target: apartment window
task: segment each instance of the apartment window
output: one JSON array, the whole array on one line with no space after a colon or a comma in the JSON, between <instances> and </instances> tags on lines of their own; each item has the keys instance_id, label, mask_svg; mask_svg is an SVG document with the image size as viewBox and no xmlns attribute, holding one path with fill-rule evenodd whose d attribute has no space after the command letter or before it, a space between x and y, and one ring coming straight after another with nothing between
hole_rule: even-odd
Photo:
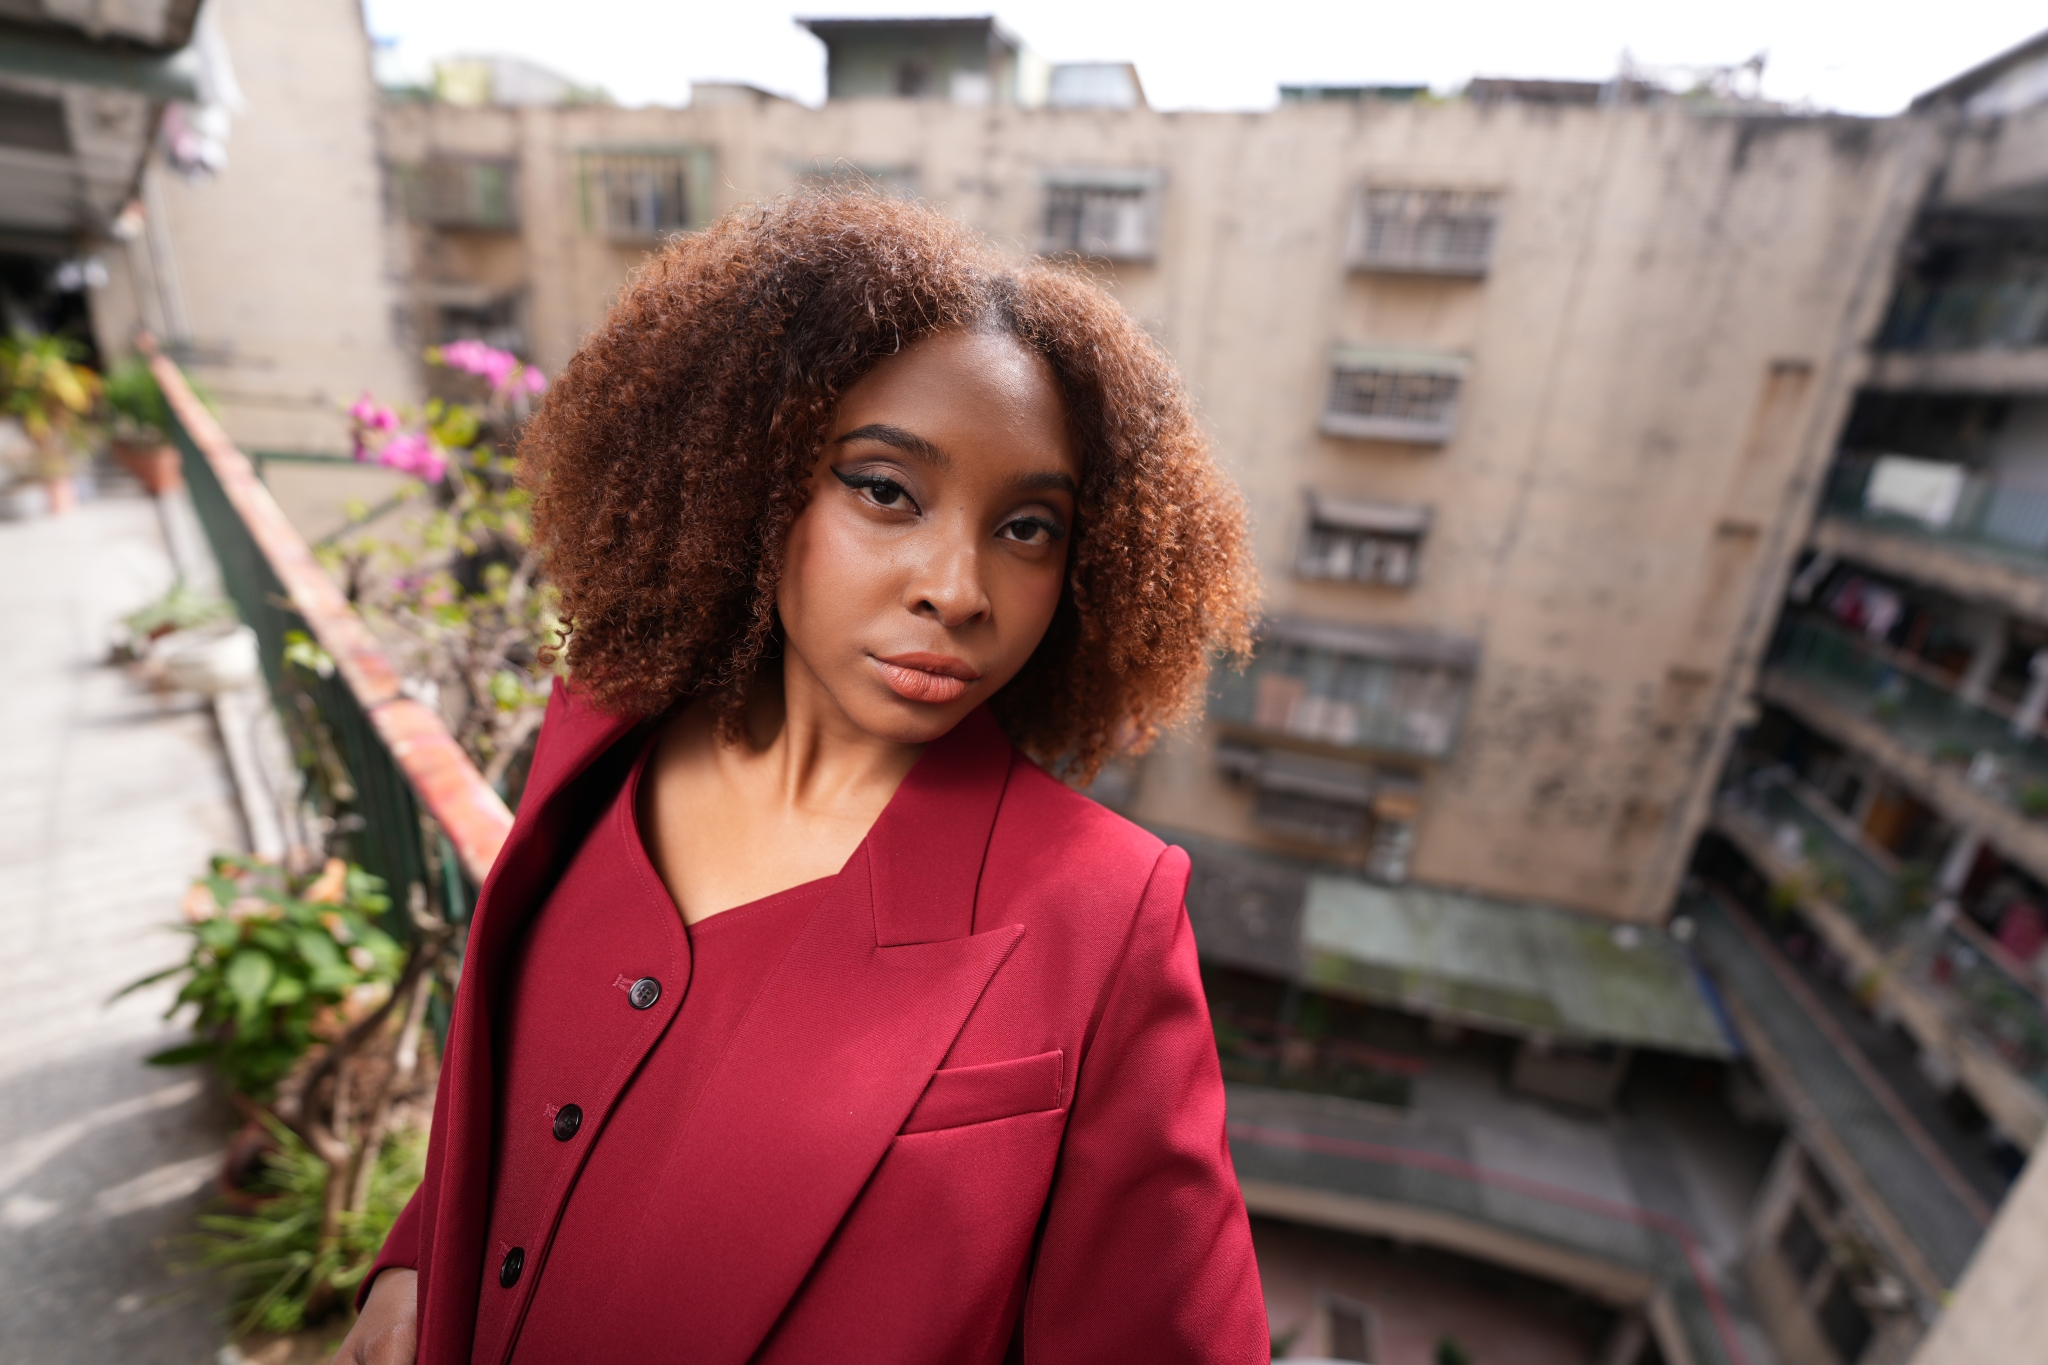
<instances>
[{"instance_id":1,"label":"apartment window","mask_svg":"<svg viewBox=\"0 0 2048 1365\"><path fill-rule=\"evenodd\" d=\"M1495 236L1499 196L1491 192L1442 189L1371 187L1360 190L1355 201L1347 245L1347 259L1353 269L1399 273L1481 276L1487 272Z\"/></svg>"},{"instance_id":2,"label":"apartment window","mask_svg":"<svg viewBox=\"0 0 2048 1365\"><path fill-rule=\"evenodd\" d=\"M1245 671L1218 670L1210 713L1226 724L1339 748L1377 750L1440 759L1453 749L1477 660L1477 646L1468 641L1416 631L1352 626L1293 618L1274 618L1267 622L1253 662Z\"/></svg>"},{"instance_id":3,"label":"apartment window","mask_svg":"<svg viewBox=\"0 0 2048 1365\"><path fill-rule=\"evenodd\" d=\"M1309 494L1308 518L1297 563L1297 573L1306 578L1408 587L1414 580L1421 542L1430 527L1431 511L1426 507Z\"/></svg>"},{"instance_id":4,"label":"apartment window","mask_svg":"<svg viewBox=\"0 0 2048 1365\"><path fill-rule=\"evenodd\" d=\"M593 229L613 241L623 243L654 243L674 234L702 227L709 219L710 155L706 149L696 148L589 150L582 157L586 217Z\"/></svg>"},{"instance_id":5,"label":"apartment window","mask_svg":"<svg viewBox=\"0 0 2048 1365\"><path fill-rule=\"evenodd\" d=\"M1332 436L1437 444L1448 442L1454 428L1457 402L1469 363L1462 357L1442 353L1341 346L1333 356L1329 389L1320 429Z\"/></svg>"},{"instance_id":6,"label":"apartment window","mask_svg":"<svg viewBox=\"0 0 2048 1365\"><path fill-rule=\"evenodd\" d=\"M1115 261L1149 261L1155 258L1164 180L1163 173L1153 169L1062 171L1046 177L1044 215L1038 249L1041 254L1075 254Z\"/></svg>"},{"instance_id":7,"label":"apartment window","mask_svg":"<svg viewBox=\"0 0 2048 1365\"><path fill-rule=\"evenodd\" d=\"M1225 741L1216 748L1218 770L1252 788L1251 820L1265 831L1296 841L1364 852L1365 871L1378 880L1404 882L1413 838L1413 823L1419 813L1419 784L1412 774L1376 766L1236 741Z\"/></svg>"},{"instance_id":8,"label":"apartment window","mask_svg":"<svg viewBox=\"0 0 2048 1365\"><path fill-rule=\"evenodd\" d=\"M412 221L436 227L515 231L518 225L515 188L517 164L509 159L441 158L396 168L399 188L407 217Z\"/></svg>"}]
</instances>

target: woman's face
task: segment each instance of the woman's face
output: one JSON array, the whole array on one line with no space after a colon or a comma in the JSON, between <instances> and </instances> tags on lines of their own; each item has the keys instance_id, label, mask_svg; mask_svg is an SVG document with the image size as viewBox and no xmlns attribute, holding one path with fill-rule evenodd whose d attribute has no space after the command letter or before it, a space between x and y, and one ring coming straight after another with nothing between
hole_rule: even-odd
<instances>
[{"instance_id":1,"label":"woman's face","mask_svg":"<svg viewBox=\"0 0 2048 1365\"><path fill-rule=\"evenodd\" d=\"M1017 674L1041 640L1059 602L1081 471L1058 388L1048 363L1008 336L958 330L926 338L881 362L844 394L812 480L808 504L793 526L776 603L785 635L787 687L821 687L859 730L900 743L923 743L940 736Z\"/></svg>"}]
</instances>

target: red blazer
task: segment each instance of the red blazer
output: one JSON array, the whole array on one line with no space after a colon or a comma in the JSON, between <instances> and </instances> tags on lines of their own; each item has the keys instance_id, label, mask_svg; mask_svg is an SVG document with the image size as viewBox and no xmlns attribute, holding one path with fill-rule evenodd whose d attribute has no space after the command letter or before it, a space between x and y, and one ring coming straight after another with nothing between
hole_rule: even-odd
<instances>
[{"instance_id":1,"label":"red blazer","mask_svg":"<svg viewBox=\"0 0 2048 1365\"><path fill-rule=\"evenodd\" d=\"M1187 856L1055 781L1013 748L983 709L927 749L760 993L746 1027L709 1079L679 1138L706 1176L657 1217L620 1209L621 1224L642 1232L605 1273L639 1281L635 1313L577 1353L585 1361L791 1362L1266 1362L1271 1341L1247 1221L1226 1145L1224 1094L1184 902ZM526 924L589 820L574 780L628 728L557 685L516 824L479 898L443 1065L424 1183L399 1218L376 1265L419 1269L420 1365L467 1362L485 1267L493 1111L492 996ZM585 1107L584 1127L601 1126L624 1080Z\"/></svg>"}]
</instances>

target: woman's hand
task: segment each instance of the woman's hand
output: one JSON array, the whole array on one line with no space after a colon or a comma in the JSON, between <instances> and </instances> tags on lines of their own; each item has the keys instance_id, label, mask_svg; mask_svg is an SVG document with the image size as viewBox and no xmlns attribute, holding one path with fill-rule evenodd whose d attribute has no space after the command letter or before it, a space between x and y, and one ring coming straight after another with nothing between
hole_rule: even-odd
<instances>
[{"instance_id":1,"label":"woman's hand","mask_svg":"<svg viewBox=\"0 0 2048 1365\"><path fill-rule=\"evenodd\" d=\"M414 1365L417 1354L417 1271L392 1267L378 1275L363 1310L337 1352L331 1365Z\"/></svg>"}]
</instances>

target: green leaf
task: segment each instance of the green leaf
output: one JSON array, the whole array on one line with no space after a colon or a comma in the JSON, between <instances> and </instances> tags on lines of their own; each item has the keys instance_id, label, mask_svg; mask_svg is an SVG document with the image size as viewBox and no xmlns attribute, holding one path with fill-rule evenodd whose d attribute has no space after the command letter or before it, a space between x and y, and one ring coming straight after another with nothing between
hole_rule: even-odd
<instances>
[{"instance_id":1,"label":"green leaf","mask_svg":"<svg viewBox=\"0 0 2048 1365\"><path fill-rule=\"evenodd\" d=\"M265 997L265 1004L272 1006L282 1006L296 1003L304 998L307 993L306 985L300 979L290 976L281 976L271 986Z\"/></svg>"},{"instance_id":2,"label":"green leaf","mask_svg":"<svg viewBox=\"0 0 2048 1365\"><path fill-rule=\"evenodd\" d=\"M276 966L267 954L252 950L244 950L235 954L228 964L225 974L226 985L245 1015L252 1015L259 1009L276 975Z\"/></svg>"},{"instance_id":3,"label":"green leaf","mask_svg":"<svg viewBox=\"0 0 2048 1365\"><path fill-rule=\"evenodd\" d=\"M331 936L321 930L301 930L296 936L296 940L300 957L316 972L338 969L342 964L341 949Z\"/></svg>"},{"instance_id":4,"label":"green leaf","mask_svg":"<svg viewBox=\"0 0 2048 1365\"><path fill-rule=\"evenodd\" d=\"M210 1040L175 1046L150 1055L144 1059L147 1064L166 1067L186 1065L209 1060L218 1053L218 1045Z\"/></svg>"}]
</instances>

